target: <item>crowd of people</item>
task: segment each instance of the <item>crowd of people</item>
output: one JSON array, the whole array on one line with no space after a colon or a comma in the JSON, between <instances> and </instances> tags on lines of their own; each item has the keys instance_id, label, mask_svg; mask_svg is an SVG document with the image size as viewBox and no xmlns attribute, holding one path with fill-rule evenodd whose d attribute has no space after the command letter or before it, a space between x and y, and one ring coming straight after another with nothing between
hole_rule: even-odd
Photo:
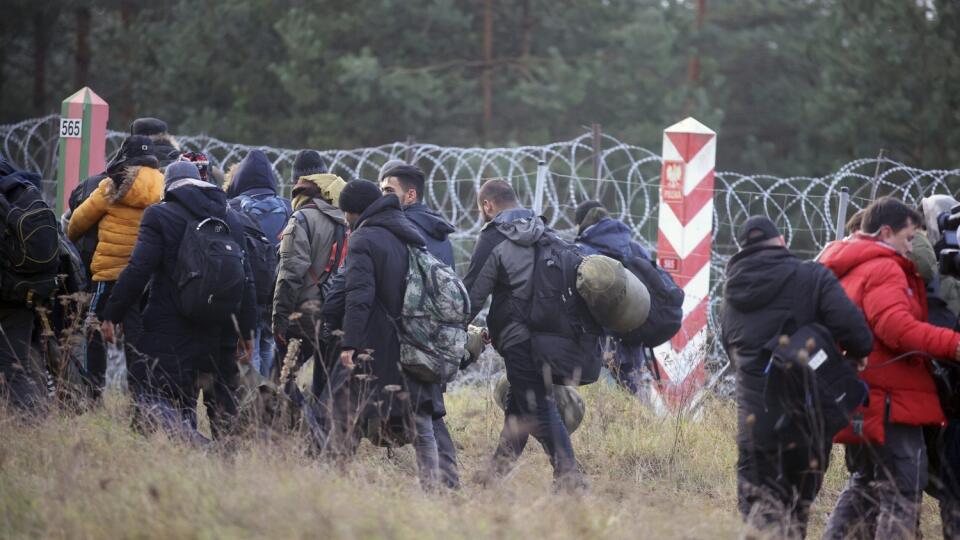
<instances>
[{"instance_id":1,"label":"crowd of people","mask_svg":"<svg viewBox=\"0 0 960 540\"><path fill-rule=\"evenodd\" d=\"M811 505L819 493L834 443L843 444L849 479L829 517L824 538L917 538L922 496L925 490L939 498L944 537L953 538L960 534L960 494L955 383L957 375L949 365L960 360L960 335L957 331L956 277L939 273L935 245L943 249L938 219L959 203L943 195L924 199L920 212L891 196L877 199L849 220L846 238L828 244L815 261L801 261L786 248L784 238L769 219L758 215L744 222L737 231L740 250L728 263L722 310L722 342L737 370L738 436L737 472L739 511L752 525L788 537L804 537ZM799 334L805 341L797 354L791 353L791 340Z\"/></svg>"},{"instance_id":2,"label":"crowd of people","mask_svg":"<svg viewBox=\"0 0 960 540\"><path fill-rule=\"evenodd\" d=\"M578 491L587 487L554 386L592 383L591 347L623 389L641 395L651 387L652 347L668 340L679 327L683 292L633 238L633 231L594 200L576 207L577 239L562 241L534 211L523 207L509 179L486 180L475 196L485 222L461 279L454 271L453 226L425 203L425 174L416 165L394 160L384 164L376 180L344 179L330 171L318 151L301 150L293 163L291 200L281 197L273 165L255 149L224 173L199 152L181 151L162 120L140 118L102 173L85 180L70 194L67 212L58 217L41 197L38 176L0 161L0 215L4 223L0 272L0 371L6 405L26 418L48 409L51 396L77 398L89 404L102 398L111 343L122 349L137 430L161 429L199 446L212 442L198 430L198 399L203 401L214 441L246 435L239 396L243 380L251 379L287 398L299 397L299 420L312 427L311 450L321 457L350 458L362 438L382 446L413 445L423 489L460 488L456 447L445 422L444 393L451 374L472 364L489 343L503 359L506 373L503 427L483 484L507 474L532 435L549 455L557 490ZM960 485L952 472L960 454L952 363L960 360L960 281L938 271L937 251L945 238L937 219L958 203L947 196L926 198L919 211L894 198L879 198L851 219L846 238L829 244L814 262L792 255L772 220L762 216L748 217L737 230L738 253L729 260L724 284L721 341L737 372L739 511L753 528L802 538L835 442L844 445L849 480L830 517L825 537L914 538L924 489L940 498L945 537L960 534ZM639 278L649 290L649 322L634 334L596 329L564 294L547 294L551 279L566 280L569 255L610 257ZM306 397L292 386L295 373L312 361L312 380ZM574 339L549 330L559 316L560 324L576 328ZM410 320L418 307L429 324L416 326Z\"/></svg>"},{"instance_id":3,"label":"crowd of people","mask_svg":"<svg viewBox=\"0 0 960 540\"><path fill-rule=\"evenodd\" d=\"M50 406L50 395L95 403L104 393L110 346L121 351L138 431L161 429L200 446L213 442L198 430L198 405L202 400L214 442L246 435L250 424L239 397L250 383L299 405L297 420L314 428L311 451L336 458L350 457L363 437L383 446L411 444L416 452L420 481L425 489L460 487L456 447L445 421L444 391L451 376L447 371L418 371L405 363L413 348L433 357L452 357L453 373L470 365L490 343L506 361L505 424L484 483L506 474L532 434L551 457L557 489L578 490L587 486L555 399L555 383L569 383L569 374L545 379L541 357L551 351L530 345L537 335L524 305L532 302L539 244L548 241L581 254L601 253L629 264L636 258L655 268L649 253L632 240L630 230L592 200L578 209L579 245L559 240L531 210L524 208L507 180L488 180L477 193L478 209L487 221L463 278L456 275L451 223L424 203L425 175L417 166L394 159L383 164L377 180L345 180L330 171L318 151L299 151L293 165L291 200L282 197L274 168L263 152L254 150L224 172L213 166L204 154L181 150L161 119L139 118L102 173L82 181L70 195L66 212L58 217L44 202L43 221L26 224L46 232L56 259L41 270L2 265L1 283L52 275L55 287L3 293L2 327L8 347L0 347L5 394L16 411L35 413ZM416 336L408 319L412 293L439 306L449 299L430 298L440 291L455 296L462 289L462 296L431 338L444 342L435 347ZM642 392L643 346L611 335L611 372L627 391ZM17 209L39 199L39 177L4 162L3 178L13 188L0 194L8 204L7 234L16 230ZM294 382L298 370L313 363L310 391L301 392ZM5 253L31 248L31 242L10 233L4 237ZM67 354L43 354L42 347L69 347ZM582 410L582 399L564 400ZM423 267L429 275L414 284ZM445 275L446 288L435 285Z\"/></svg>"}]
</instances>

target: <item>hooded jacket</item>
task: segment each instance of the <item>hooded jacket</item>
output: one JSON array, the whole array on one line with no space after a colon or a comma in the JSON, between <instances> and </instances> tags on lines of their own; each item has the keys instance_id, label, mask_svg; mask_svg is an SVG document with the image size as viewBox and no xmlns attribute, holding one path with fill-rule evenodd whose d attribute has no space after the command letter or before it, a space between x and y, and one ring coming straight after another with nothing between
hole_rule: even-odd
<instances>
[{"instance_id":1,"label":"hooded jacket","mask_svg":"<svg viewBox=\"0 0 960 540\"><path fill-rule=\"evenodd\" d=\"M226 222L235 241L243 247L243 227L238 215L227 208L225 193L215 186L198 180L181 180L166 188L163 202L149 207L143 215L137 243L126 268L120 275L104 310L104 319L120 323L129 308L140 301L145 288L150 284L146 306L143 312L143 334L137 346L144 353L154 357L172 357L187 358L208 354L221 345L221 334L209 328L198 328L196 324L180 315L176 301L177 287L173 279L177 265L177 258L187 219L171 205L178 205L188 210L192 215L218 217ZM256 324L256 299L252 272L248 259L244 257L246 279L240 311L237 315L237 323L242 336L250 336ZM216 329L223 333L236 334L230 329Z\"/></svg>"},{"instance_id":2,"label":"hooded jacket","mask_svg":"<svg viewBox=\"0 0 960 540\"><path fill-rule=\"evenodd\" d=\"M501 353L511 346L521 344L531 338L527 322L531 292L531 278L535 261L534 245L546 231L544 223L531 209L515 208L502 211L482 228L464 283L469 293L472 319L483 309L488 296L493 295L486 322L495 348Z\"/></svg>"},{"instance_id":3,"label":"hooded jacket","mask_svg":"<svg viewBox=\"0 0 960 540\"><path fill-rule=\"evenodd\" d=\"M281 234L292 213L290 201L277 195L277 180L271 164L265 154L259 150L252 150L237 167L226 190L230 207L235 211L244 213L253 220L270 241L275 249L278 247Z\"/></svg>"},{"instance_id":4,"label":"hooded jacket","mask_svg":"<svg viewBox=\"0 0 960 540\"><path fill-rule=\"evenodd\" d=\"M360 216L351 235L346 262L342 348L360 351L372 350L372 362L357 362L357 372L375 376L367 389L371 392L369 414L382 416L396 416L403 412L396 407L397 400L382 392L389 385L403 386L410 392L411 402L419 411L430 413L436 417L443 416L442 396L438 385L423 383L404 375L399 367L400 343L396 325L401 315L406 287L406 275L408 268L408 246L425 246L425 241L415 226L405 216L395 195L385 195L369 206Z\"/></svg>"},{"instance_id":5,"label":"hooded jacket","mask_svg":"<svg viewBox=\"0 0 960 540\"><path fill-rule=\"evenodd\" d=\"M115 281L126 266L136 243L141 219L146 208L160 201L163 191L163 175L155 168L135 166L122 168L119 186L110 178L104 178L94 192L72 213L67 232L70 241L77 241L91 228L98 227L98 240L91 263L92 280L97 282Z\"/></svg>"},{"instance_id":6,"label":"hooded jacket","mask_svg":"<svg viewBox=\"0 0 960 540\"><path fill-rule=\"evenodd\" d=\"M440 213L428 207L422 203L416 203L404 208L405 215L418 227L426 242L427 250L438 259L452 268L455 268L453 247L448 237L456 230Z\"/></svg>"},{"instance_id":7,"label":"hooded jacket","mask_svg":"<svg viewBox=\"0 0 960 540\"><path fill-rule=\"evenodd\" d=\"M819 258L840 280L847 294L862 310L875 338L875 346L861 377L870 387L870 402L864 413L864 439L883 444L885 422L913 425L929 425L943 422L944 418L926 355L953 360L960 340L960 334L927 323L928 311L925 285L913 262L897 253L892 247L870 236L858 234L827 246ZM836 437L837 442L859 443L864 441L847 428Z\"/></svg>"},{"instance_id":8,"label":"hooded jacket","mask_svg":"<svg viewBox=\"0 0 960 540\"><path fill-rule=\"evenodd\" d=\"M604 217L588 227L577 237L576 242L581 248L584 255L600 254L624 262L638 257L648 261L652 260L650 253L638 243L632 240L633 232L629 227L620 221L609 217ZM643 346L629 346L616 339L615 343L613 361L622 370L642 366L646 358Z\"/></svg>"},{"instance_id":9,"label":"hooded jacket","mask_svg":"<svg viewBox=\"0 0 960 540\"><path fill-rule=\"evenodd\" d=\"M270 162L266 155L260 150L250 150L248 155L242 160L234 172L230 183L227 189L227 195L231 200L241 194L254 195L277 195L277 180Z\"/></svg>"},{"instance_id":10,"label":"hooded jacket","mask_svg":"<svg viewBox=\"0 0 960 540\"><path fill-rule=\"evenodd\" d=\"M341 177L331 173L318 173L299 177L293 191L297 191L297 185L302 185L305 183L312 183L318 188L320 196L325 200L332 201L336 204L346 183ZM306 193L295 195L293 201L293 210L299 209L303 205L309 203L314 197Z\"/></svg>"},{"instance_id":11,"label":"hooded jacket","mask_svg":"<svg viewBox=\"0 0 960 540\"><path fill-rule=\"evenodd\" d=\"M827 268L812 262L802 262L784 247L756 246L746 248L732 257L728 263L722 305L722 344L728 356L736 367L736 385L738 416L738 444L761 448L785 442L774 431L774 425L783 412L775 397L765 393L765 373L770 357L769 343L784 333L789 333L806 324L817 322L826 327L849 357L862 358L869 354L873 345L872 336L861 312L847 296L837 279Z\"/></svg>"},{"instance_id":12,"label":"hooded jacket","mask_svg":"<svg viewBox=\"0 0 960 540\"><path fill-rule=\"evenodd\" d=\"M320 286L336 268L331 266L331 256L339 236L346 232L347 226L343 212L322 198L314 198L310 203L301 205L293 214L281 234L278 273L274 296L272 324L274 333L283 336L290 322L290 316L306 302L321 300ZM341 246L336 247L340 252Z\"/></svg>"},{"instance_id":13,"label":"hooded jacket","mask_svg":"<svg viewBox=\"0 0 960 540\"><path fill-rule=\"evenodd\" d=\"M586 255L593 254L601 254L622 261L631 259L635 257L641 257L647 260L651 260L651 254L638 243L632 240L633 232L627 225L618 220L608 217L604 217L594 224L586 228L576 239L576 243L583 248Z\"/></svg>"}]
</instances>

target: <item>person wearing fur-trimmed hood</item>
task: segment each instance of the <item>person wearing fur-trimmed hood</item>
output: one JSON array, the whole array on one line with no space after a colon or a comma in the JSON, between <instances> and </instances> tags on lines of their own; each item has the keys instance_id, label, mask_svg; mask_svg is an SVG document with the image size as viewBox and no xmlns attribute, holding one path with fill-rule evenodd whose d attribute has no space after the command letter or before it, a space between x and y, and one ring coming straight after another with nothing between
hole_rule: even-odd
<instances>
[{"instance_id":1,"label":"person wearing fur-trimmed hood","mask_svg":"<svg viewBox=\"0 0 960 540\"><path fill-rule=\"evenodd\" d=\"M323 290L328 278L336 272L346 252L347 227L344 214L337 206L340 194L346 183L342 178L329 172L317 151L305 150L299 153L294 163L293 214L281 234L279 250L279 265L273 303L272 327L278 350L278 358L285 356L287 340L297 337L303 341L299 356L304 359L314 355L313 344L317 343L316 329L324 297ZM319 377L323 370L315 370L315 376ZM278 371L276 365L272 375ZM318 390L322 385L314 384Z\"/></svg>"},{"instance_id":2,"label":"person wearing fur-trimmed hood","mask_svg":"<svg viewBox=\"0 0 960 540\"><path fill-rule=\"evenodd\" d=\"M79 239L91 228L97 227L97 242L91 264L93 286L92 313L100 318L119 275L127 265L137 240L141 219L146 208L160 201L163 191L163 176L158 169L159 164L150 139L144 136L135 135L127 138L116 156L107 168L107 175L90 195L73 213L67 229L68 238L72 241ZM106 353L99 334L94 334L87 349L86 370L95 394L102 388L106 369ZM130 344L136 338L141 327L140 311L132 308L123 321Z\"/></svg>"}]
</instances>

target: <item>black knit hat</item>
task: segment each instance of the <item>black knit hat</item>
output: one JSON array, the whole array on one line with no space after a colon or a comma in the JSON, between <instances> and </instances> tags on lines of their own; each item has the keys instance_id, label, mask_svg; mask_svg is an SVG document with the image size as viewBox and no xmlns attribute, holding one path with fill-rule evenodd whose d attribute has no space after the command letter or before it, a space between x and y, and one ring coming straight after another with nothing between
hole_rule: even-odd
<instances>
[{"instance_id":1,"label":"black knit hat","mask_svg":"<svg viewBox=\"0 0 960 540\"><path fill-rule=\"evenodd\" d=\"M588 200L578 205L575 211L575 224L581 224L589 211L594 208L602 207L601 203L595 200Z\"/></svg>"},{"instance_id":2,"label":"black knit hat","mask_svg":"<svg viewBox=\"0 0 960 540\"><path fill-rule=\"evenodd\" d=\"M130 128L131 135L141 135L148 136L166 134L168 127L166 123L159 119L148 117L135 119Z\"/></svg>"},{"instance_id":3,"label":"black knit hat","mask_svg":"<svg viewBox=\"0 0 960 540\"><path fill-rule=\"evenodd\" d=\"M124 140L116 154L112 157L110 162L107 166L107 172L112 173L121 167L132 166L145 166L153 168L159 168L159 163L154 154L154 145L152 141L149 137L141 135L131 135Z\"/></svg>"},{"instance_id":4,"label":"black knit hat","mask_svg":"<svg viewBox=\"0 0 960 540\"><path fill-rule=\"evenodd\" d=\"M360 214L382 196L380 189L376 184L367 180L356 179L348 182L341 192L339 199L339 208L345 212Z\"/></svg>"},{"instance_id":5,"label":"black knit hat","mask_svg":"<svg viewBox=\"0 0 960 540\"><path fill-rule=\"evenodd\" d=\"M741 247L743 248L762 241L778 238L781 234L772 221L767 216L751 216L737 229L737 240Z\"/></svg>"},{"instance_id":6,"label":"black knit hat","mask_svg":"<svg viewBox=\"0 0 960 540\"><path fill-rule=\"evenodd\" d=\"M295 185L300 177L310 175L327 173L328 170L318 151L312 150L300 150L296 156L293 165L293 182Z\"/></svg>"}]
</instances>

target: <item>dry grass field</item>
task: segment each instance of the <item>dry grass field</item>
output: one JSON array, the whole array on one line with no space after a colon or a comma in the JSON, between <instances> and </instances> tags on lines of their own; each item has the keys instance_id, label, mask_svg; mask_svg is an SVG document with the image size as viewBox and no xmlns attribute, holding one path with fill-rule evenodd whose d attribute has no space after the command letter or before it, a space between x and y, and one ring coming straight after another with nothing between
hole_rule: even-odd
<instances>
[{"instance_id":1,"label":"dry grass field","mask_svg":"<svg viewBox=\"0 0 960 540\"><path fill-rule=\"evenodd\" d=\"M414 454L409 447L390 453L364 443L356 460L343 468L321 463L305 455L296 441L250 442L233 451L193 449L159 434L144 438L130 429L126 401L114 395L105 405L82 416L56 415L36 425L25 426L4 415L0 421L0 538L358 538L425 539L482 538L736 538L745 535L735 511L735 414L731 402L708 403L698 418L658 417L616 389L600 384L584 389L589 413L572 440L592 485L587 495L553 495L549 463L533 439L515 471L499 484L483 489L471 478L486 465L503 419L487 388L467 387L448 395L448 423L460 450L464 487L460 492L425 495L416 481ZM841 454L836 451L826 487L816 507L810 537L817 538L845 475ZM929 501L924 511L924 537L939 537L935 507Z\"/></svg>"}]
</instances>

